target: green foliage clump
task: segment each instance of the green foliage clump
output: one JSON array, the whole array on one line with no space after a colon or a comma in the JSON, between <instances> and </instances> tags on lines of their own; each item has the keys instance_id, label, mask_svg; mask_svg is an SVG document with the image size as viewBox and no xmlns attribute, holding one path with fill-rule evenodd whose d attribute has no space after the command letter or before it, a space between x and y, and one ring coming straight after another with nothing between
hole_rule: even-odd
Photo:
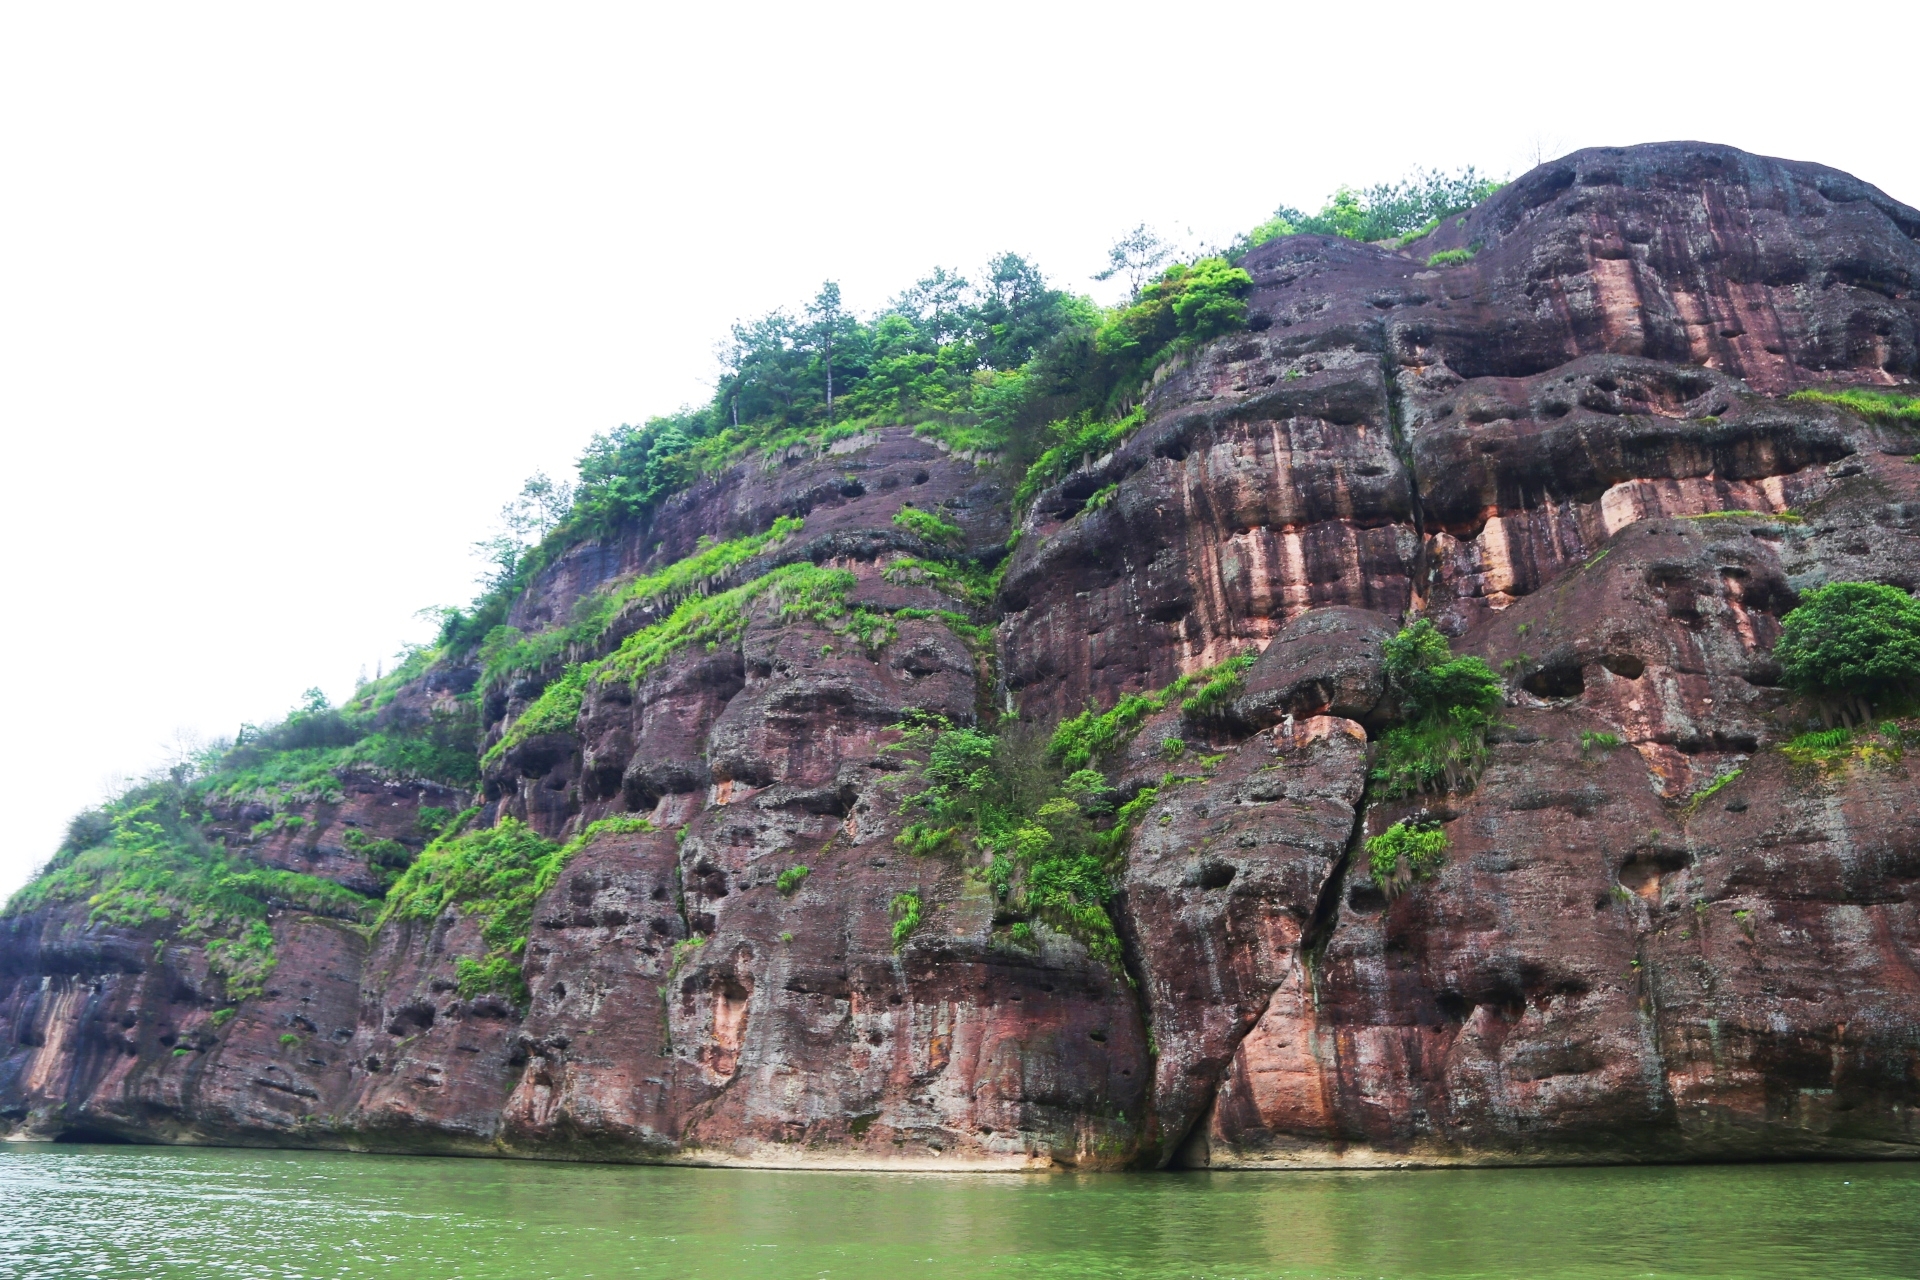
<instances>
[{"instance_id":1,"label":"green foliage clump","mask_svg":"<svg viewBox=\"0 0 1920 1280\"><path fill-rule=\"evenodd\" d=\"M575 604L569 624L529 636L510 626L496 626L482 641L477 652L483 664L482 687L498 687L517 671L540 671L563 657L599 644L622 615L633 608L681 598L704 589L723 574L781 545L804 526L801 518L780 516L763 533L702 545L694 554L618 586L581 597Z\"/></svg>"},{"instance_id":2,"label":"green foliage clump","mask_svg":"<svg viewBox=\"0 0 1920 1280\"><path fill-rule=\"evenodd\" d=\"M1016 508L1025 507L1039 492L1086 462L1109 452L1144 421L1144 411L1136 410L1120 418L1110 419L1090 411L1073 418L1059 420L1045 426L1042 438L1050 443L1027 468L1013 496Z\"/></svg>"},{"instance_id":3,"label":"green foliage clump","mask_svg":"<svg viewBox=\"0 0 1920 1280\"><path fill-rule=\"evenodd\" d=\"M513 747L538 735L572 732L584 703L589 668L581 664L570 664L556 680L551 681L536 699L508 728L505 734L482 757L482 765L491 763Z\"/></svg>"},{"instance_id":4,"label":"green foliage clump","mask_svg":"<svg viewBox=\"0 0 1920 1280\"><path fill-rule=\"evenodd\" d=\"M1243 688L1244 674L1258 656L1250 652L1231 657L1217 666L1192 672L1153 692L1123 694L1113 707L1102 713L1090 707L1058 724L1047 748L1052 761L1069 769L1082 769L1124 746L1147 718L1179 700L1183 712L1200 716L1222 705ZM1196 685L1200 688L1194 695L1186 696Z\"/></svg>"},{"instance_id":5,"label":"green foliage clump","mask_svg":"<svg viewBox=\"0 0 1920 1280\"><path fill-rule=\"evenodd\" d=\"M1194 693L1181 701L1181 709L1184 714L1196 717L1210 714L1223 707L1244 690L1244 672L1253 662L1257 655L1249 653L1235 657L1206 673L1203 681L1196 679L1200 686Z\"/></svg>"},{"instance_id":6,"label":"green foliage clump","mask_svg":"<svg viewBox=\"0 0 1920 1280\"><path fill-rule=\"evenodd\" d=\"M377 714L365 687L346 708L332 708L316 689L283 722L266 727L244 724L232 744L216 744L185 768L195 776L196 790L210 802L232 804L250 801L278 809L294 804L341 799L340 774L352 771L394 778L431 780L458 786L472 785L480 777L472 741L477 728L477 706L472 698L461 698L407 728L375 729Z\"/></svg>"},{"instance_id":7,"label":"green foliage clump","mask_svg":"<svg viewBox=\"0 0 1920 1280\"><path fill-rule=\"evenodd\" d=\"M1416 880L1430 878L1442 865L1449 842L1443 830L1436 822L1414 820L1397 822L1383 832L1368 839L1365 846L1370 874L1375 884L1390 897L1402 892Z\"/></svg>"},{"instance_id":8,"label":"green foliage clump","mask_svg":"<svg viewBox=\"0 0 1920 1280\"><path fill-rule=\"evenodd\" d=\"M1478 656L1454 657L1447 640L1428 619L1418 619L1385 642L1384 655L1388 683L1408 721L1385 732L1371 774L1386 798L1459 789L1469 784L1484 758L1486 732L1505 696L1500 678Z\"/></svg>"},{"instance_id":9,"label":"green foliage clump","mask_svg":"<svg viewBox=\"0 0 1920 1280\"><path fill-rule=\"evenodd\" d=\"M1623 740L1617 735L1610 732L1587 730L1582 730L1580 736L1581 749L1583 753L1589 753L1596 749L1611 751L1623 745Z\"/></svg>"},{"instance_id":10,"label":"green foliage clump","mask_svg":"<svg viewBox=\"0 0 1920 1280\"><path fill-rule=\"evenodd\" d=\"M1866 721L1876 704L1909 700L1920 688L1920 602L1896 587L1878 583L1836 582L1806 592L1797 607L1785 615L1775 652L1788 686L1817 699L1829 720L1836 714L1847 725Z\"/></svg>"},{"instance_id":11,"label":"green foliage clump","mask_svg":"<svg viewBox=\"0 0 1920 1280\"><path fill-rule=\"evenodd\" d=\"M963 538L962 530L957 526L941 519L938 515L906 504L896 512L892 519L892 523L934 544L958 544Z\"/></svg>"},{"instance_id":12,"label":"green foliage clump","mask_svg":"<svg viewBox=\"0 0 1920 1280\"><path fill-rule=\"evenodd\" d=\"M374 880L384 888L389 887L412 863L415 853L399 841L371 836L357 829L350 828L342 834L342 842L345 847L361 856Z\"/></svg>"},{"instance_id":13,"label":"green foliage clump","mask_svg":"<svg viewBox=\"0 0 1920 1280\"><path fill-rule=\"evenodd\" d=\"M776 878L776 889L781 896L790 896L796 892L810 873L810 867L805 864L799 864L781 871Z\"/></svg>"},{"instance_id":14,"label":"green foliage clump","mask_svg":"<svg viewBox=\"0 0 1920 1280\"><path fill-rule=\"evenodd\" d=\"M596 678L602 681L622 679L635 683L680 649L692 644L703 644L710 649L743 633L749 620L749 607L764 596L766 607L785 620L803 619L823 624L845 615L845 597L857 581L850 571L800 563L782 567L730 591L688 600L666 619L631 636L597 668Z\"/></svg>"},{"instance_id":15,"label":"green foliage clump","mask_svg":"<svg viewBox=\"0 0 1920 1280\"><path fill-rule=\"evenodd\" d=\"M922 901L919 893L909 891L895 895L890 904L890 914L894 920L891 933L894 948L898 950L919 926L922 919Z\"/></svg>"},{"instance_id":16,"label":"green foliage clump","mask_svg":"<svg viewBox=\"0 0 1920 1280\"><path fill-rule=\"evenodd\" d=\"M1463 264L1472 260L1476 255L1472 248L1458 248L1439 251L1428 256L1426 263L1429 267L1444 267Z\"/></svg>"},{"instance_id":17,"label":"green foliage clump","mask_svg":"<svg viewBox=\"0 0 1920 1280\"><path fill-rule=\"evenodd\" d=\"M481 923L481 937L488 949L482 958L461 957L456 960L456 979L463 999L494 990L524 1004L528 997L520 961L531 926L533 908L574 855L603 835L653 830L649 821L626 814L596 822L565 845L546 839L517 819L507 818L492 828L446 836L430 844L392 887L376 925L395 919L433 921L452 908Z\"/></svg>"},{"instance_id":18,"label":"green foliage clump","mask_svg":"<svg viewBox=\"0 0 1920 1280\"><path fill-rule=\"evenodd\" d=\"M1799 391L1787 396L1789 402L1824 404L1837 406L1869 421L1889 425L1912 427L1920 425L1920 397L1848 387L1844 388Z\"/></svg>"},{"instance_id":19,"label":"green foliage clump","mask_svg":"<svg viewBox=\"0 0 1920 1280\"><path fill-rule=\"evenodd\" d=\"M1235 261L1256 246L1279 236L1309 233L1373 242L1394 240L1409 241L1433 232L1443 219L1470 209L1498 190L1502 183L1480 177L1472 166L1453 174L1420 170L1400 182L1378 184L1361 190L1341 185L1314 215L1281 205L1271 219L1237 239L1228 257Z\"/></svg>"},{"instance_id":20,"label":"green foliage clump","mask_svg":"<svg viewBox=\"0 0 1920 1280\"><path fill-rule=\"evenodd\" d=\"M713 394L706 403L597 436L579 458L577 482L559 485L537 474L502 515L508 533L482 545L493 568L471 607L443 609L438 654L459 656L484 647L489 682L511 669L540 670L568 658L583 634L599 634L622 606L611 594L588 598L568 626L530 638L505 627L511 601L572 546L631 527L698 480L757 452L771 464L795 450L815 450L881 425L910 425L966 455L997 457L1026 499L1090 452L1103 452L1127 433L1143 385L1163 362L1246 323L1251 280L1233 261L1255 242L1300 230L1371 238L1402 232L1473 204L1491 189L1469 170L1452 178L1432 173L1358 192L1344 188L1315 216L1284 209L1228 253L1168 263L1173 252L1143 228L1113 251L1117 270L1124 261L1136 287L1126 303L1109 309L1050 286L1038 268L1017 254L1000 254L974 280L937 268L866 319L847 313L833 281L797 312L783 309L734 324ZM674 586L636 583L627 589L629 598ZM711 574L711 561L685 571Z\"/></svg>"},{"instance_id":21,"label":"green foliage clump","mask_svg":"<svg viewBox=\"0 0 1920 1280\"><path fill-rule=\"evenodd\" d=\"M1877 732L1845 726L1834 727L1800 734L1781 746L1781 751L1794 764L1826 770L1855 759L1870 764L1892 764L1903 758L1907 735L1897 721L1884 721L1878 727Z\"/></svg>"},{"instance_id":22,"label":"green foliage clump","mask_svg":"<svg viewBox=\"0 0 1920 1280\"><path fill-rule=\"evenodd\" d=\"M1718 776L1710 784L1693 795L1686 804L1686 814L1690 817L1698 812L1704 803L1731 784L1743 774L1744 770L1736 768Z\"/></svg>"},{"instance_id":23,"label":"green foliage clump","mask_svg":"<svg viewBox=\"0 0 1920 1280\"><path fill-rule=\"evenodd\" d=\"M850 571L799 563L781 567L728 591L686 599L668 617L627 637L615 652L591 663L571 664L509 728L481 759L487 765L535 734L571 731L579 716L588 684L622 680L635 684L681 649L697 643L713 649L745 632L755 603L761 601L783 619L805 618L822 624L846 614L845 597L857 580Z\"/></svg>"},{"instance_id":24,"label":"green foliage clump","mask_svg":"<svg viewBox=\"0 0 1920 1280\"><path fill-rule=\"evenodd\" d=\"M897 838L902 847L922 857L954 849L972 850L988 863L986 876L1003 918L1040 919L1082 941L1097 960L1118 965L1121 946L1106 908L1129 836L1156 794L1147 787L1123 804L1097 769L1063 767L1042 738L1014 725L999 733L955 727L939 717L924 717L896 726L903 735L896 749L913 752L920 758L906 785L902 808L916 816Z\"/></svg>"},{"instance_id":25,"label":"green foliage clump","mask_svg":"<svg viewBox=\"0 0 1920 1280\"><path fill-rule=\"evenodd\" d=\"M211 970L223 978L227 997L237 1002L258 994L277 962L270 915L284 908L351 920L364 919L376 903L325 879L261 866L208 841L201 832L202 796L194 786L170 780L137 786L75 826L69 840L35 879L13 896L4 913L13 916L55 902L87 902L89 922L137 928L169 923L182 941L203 941Z\"/></svg>"}]
</instances>

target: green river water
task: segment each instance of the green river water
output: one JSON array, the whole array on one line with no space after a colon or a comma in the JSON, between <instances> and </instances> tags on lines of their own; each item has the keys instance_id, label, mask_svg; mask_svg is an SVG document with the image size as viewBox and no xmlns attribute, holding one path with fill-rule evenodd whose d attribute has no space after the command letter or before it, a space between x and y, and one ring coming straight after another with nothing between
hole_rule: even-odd
<instances>
[{"instance_id":1,"label":"green river water","mask_svg":"<svg viewBox=\"0 0 1920 1280\"><path fill-rule=\"evenodd\" d=\"M315 1277L708 1278L1175 1277L1240 1278L1615 1277L1920 1277L1920 1164L1846 1164L1300 1174L1222 1173L1063 1176L867 1174L711 1170L153 1147L11 1146L0 1151L0 1277Z\"/></svg>"}]
</instances>

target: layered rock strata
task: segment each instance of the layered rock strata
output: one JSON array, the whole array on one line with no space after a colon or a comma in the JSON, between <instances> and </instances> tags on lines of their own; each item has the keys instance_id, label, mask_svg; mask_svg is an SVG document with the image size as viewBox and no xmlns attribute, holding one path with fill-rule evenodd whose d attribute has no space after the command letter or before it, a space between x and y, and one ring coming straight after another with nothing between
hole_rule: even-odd
<instances>
[{"instance_id":1,"label":"layered rock strata","mask_svg":"<svg viewBox=\"0 0 1920 1280\"><path fill-rule=\"evenodd\" d=\"M271 920L279 961L262 994L216 1025L220 988L203 947L166 929L91 922L85 904L55 904L0 921L0 1114L15 1137L102 1137L706 1163L927 1168L1295 1167L1920 1154L1920 792L1910 763L1886 753L1797 765L1777 748L1805 725L1771 655L1782 613L1825 580L1920 581L1920 437L1788 392L1832 384L1913 391L1920 380L1920 213L1835 170L1692 143L1582 152L1537 169L1403 249L1294 235L1252 251L1252 323L1157 374L1139 431L1015 512L1004 476L895 427L739 465L672 501L640 530L570 552L513 607L525 631L565 621L583 594L795 515L804 528L727 581L804 561L852 573L848 606L906 615L877 647L764 608L725 644L684 648L636 682L590 686L572 728L508 741L473 798L425 785L350 778L296 830L251 834L259 815L215 813L209 832L273 865L372 890L347 834L414 841L420 808L478 804L562 840L611 815L647 815L653 829L601 833L537 901L523 965L529 1000L459 996L454 960L486 948L460 911L371 929L286 908ZM1159 792L1132 839L1113 904L1124 960L1113 966L1044 925L1016 940L975 867L903 850L897 723L919 711L964 724L1009 710L1035 728L1257 650L1238 696L1201 721L1170 707L1147 721L1115 767L1122 788L1160 780L1159 744L1178 736L1211 763ZM1509 679L1478 785L1428 804L1450 847L1439 874L1390 899L1368 877L1359 849L1416 806L1369 798L1369 755L1391 718L1380 646L1409 616L1426 616ZM1020 534L989 612L939 575L896 571L904 559L996 558ZM484 698L487 747L543 692L527 679ZM908 503L958 526L964 547L934 547L893 518ZM910 893L925 922L897 947L890 904ZM410 697L470 688L476 672L440 669ZM605 645L659 618L663 604L622 619Z\"/></svg>"}]
</instances>

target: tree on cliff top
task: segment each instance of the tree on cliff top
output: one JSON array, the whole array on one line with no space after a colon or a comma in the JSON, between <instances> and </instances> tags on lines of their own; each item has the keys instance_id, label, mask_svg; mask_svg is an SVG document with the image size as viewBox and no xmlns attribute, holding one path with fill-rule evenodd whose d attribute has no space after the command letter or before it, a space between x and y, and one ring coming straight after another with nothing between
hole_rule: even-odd
<instances>
[{"instance_id":1,"label":"tree on cliff top","mask_svg":"<svg viewBox=\"0 0 1920 1280\"><path fill-rule=\"evenodd\" d=\"M1836 582L1806 592L1799 606L1785 616L1775 653L1790 687L1816 698L1829 722L1836 713L1848 725L1870 718L1876 704L1913 695L1920 686L1920 602L1896 587L1878 583Z\"/></svg>"},{"instance_id":2,"label":"tree on cliff top","mask_svg":"<svg viewBox=\"0 0 1920 1280\"><path fill-rule=\"evenodd\" d=\"M1310 233L1371 242L1407 238L1428 233L1444 218L1472 208L1499 189L1503 182L1482 177L1471 165L1451 175L1435 170L1418 170L1400 182L1378 184L1362 189L1342 186L1312 215L1286 205L1279 206L1271 219L1238 238L1227 257L1235 261L1253 248L1279 236Z\"/></svg>"}]
</instances>

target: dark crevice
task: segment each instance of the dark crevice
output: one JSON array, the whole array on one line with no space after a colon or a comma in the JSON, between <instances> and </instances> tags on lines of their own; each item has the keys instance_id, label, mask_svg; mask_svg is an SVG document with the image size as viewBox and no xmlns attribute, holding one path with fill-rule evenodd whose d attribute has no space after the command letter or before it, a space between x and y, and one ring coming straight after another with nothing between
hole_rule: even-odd
<instances>
[{"instance_id":1,"label":"dark crevice","mask_svg":"<svg viewBox=\"0 0 1920 1280\"><path fill-rule=\"evenodd\" d=\"M1393 449L1405 469L1408 479L1411 512L1416 531L1421 537L1424 557L1426 526L1419 478L1410 441L1405 432L1405 418L1398 378L1398 365L1393 355L1387 330L1384 324L1381 328L1380 355L1389 433Z\"/></svg>"},{"instance_id":2,"label":"dark crevice","mask_svg":"<svg viewBox=\"0 0 1920 1280\"><path fill-rule=\"evenodd\" d=\"M1145 1036L1144 1043L1153 1044L1153 1023L1151 1002L1148 996L1148 979L1127 908L1125 889L1121 889L1110 901L1110 910L1120 942L1121 963ZM1143 1131L1151 1129L1156 1121L1156 1101L1154 1095L1154 1084L1157 1074L1157 1055L1149 1054L1145 1063L1147 1084L1142 1121ZM1136 1159L1147 1154L1150 1149L1143 1145Z\"/></svg>"},{"instance_id":3,"label":"dark crevice","mask_svg":"<svg viewBox=\"0 0 1920 1280\"><path fill-rule=\"evenodd\" d=\"M1318 973L1320 961L1337 925L1348 872L1363 847L1365 835L1369 783L1356 803L1352 828L1342 853L1320 890L1315 907L1300 941L1301 961L1312 982L1316 1005L1318 1001Z\"/></svg>"},{"instance_id":4,"label":"dark crevice","mask_svg":"<svg viewBox=\"0 0 1920 1280\"><path fill-rule=\"evenodd\" d=\"M1356 803L1353 825L1343 851L1323 883L1300 943L1301 962L1311 981L1316 1007L1318 1003L1318 963L1337 923L1347 872L1364 841L1367 797L1365 788ZM1231 1038L1220 1075L1212 1081L1205 1100L1178 1141L1165 1146L1165 1168L1208 1167L1195 1161L1193 1147L1211 1120L1225 1075L1230 1069L1239 1044L1264 1018L1274 993L1270 990L1255 1017L1243 1024Z\"/></svg>"},{"instance_id":5,"label":"dark crevice","mask_svg":"<svg viewBox=\"0 0 1920 1280\"><path fill-rule=\"evenodd\" d=\"M1193 1120L1177 1142L1167 1148L1167 1156L1162 1167L1170 1169L1207 1168L1211 1162L1202 1162L1194 1158L1194 1147L1197 1141L1203 1141L1202 1137L1212 1118L1219 1090L1226 1071L1231 1069L1232 1058L1229 1054L1227 1067L1223 1069L1221 1077L1212 1082L1205 1104L1198 1109ZM1261 1016L1266 1011L1263 1005Z\"/></svg>"},{"instance_id":6,"label":"dark crevice","mask_svg":"<svg viewBox=\"0 0 1920 1280\"><path fill-rule=\"evenodd\" d=\"M1393 451L1400 461L1407 476L1410 509L1418 542L1418 550L1411 570L1409 609L1417 612L1423 606L1430 569L1430 541L1428 537L1423 497L1413 449L1405 429L1405 412L1398 377L1398 364L1392 353L1390 336L1386 324L1381 324L1379 349L1388 428Z\"/></svg>"}]
</instances>

